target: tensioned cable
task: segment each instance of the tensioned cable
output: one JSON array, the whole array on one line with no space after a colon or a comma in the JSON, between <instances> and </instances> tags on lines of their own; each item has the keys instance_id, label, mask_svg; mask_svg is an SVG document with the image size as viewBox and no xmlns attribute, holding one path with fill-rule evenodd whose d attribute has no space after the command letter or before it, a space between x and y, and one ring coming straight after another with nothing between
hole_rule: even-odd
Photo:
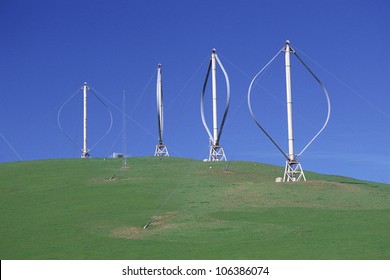
<instances>
[{"instance_id":1,"label":"tensioned cable","mask_svg":"<svg viewBox=\"0 0 390 280\"><path fill-rule=\"evenodd\" d=\"M322 127L317 133L308 143L302 150L301 152L297 154L296 158L298 158L311 144L316 138L320 135L327 125L330 117L331 109L330 100L329 95L325 87L321 81L319 79L312 71L304 62L293 49L293 53L314 78L320 85L323 90L326 97L327 103L327 108L328 108L327 112L327 116L325 121Z\"/></svg>"},{"instance_id":2,"label":"tensioned cable","mask_svg":"<svg viewBox=\"0 0 390 280\"><path fill-rule=\"evenodd\" d=\"M203 66L207 61L209 58L207 55L202 61L197 68L193 73L190 78L184 85L181 89L174 97L167 106L166 111L169 111L171 108L175 103L178 98L182 95L185 90L189 85L195 78L198 73ZM180 81L180 80L177 76L176 79ZM168 71L169 73L169 70L163 70L166 72ZM174 76L173 72L172 74L171 72L172 76ZM189 98L188 100L190 100Z\"/></svg>"},{"instance_id":3,"label":"tensioned cable","mask_svg":"<svg viewBox=\"0 0 390 280\"><path fill-rule=\"evenodd\" d=\"M156 70L154 70L153 73L146 84L142 92L134 106L130 113L130 115L133 115L139 104L142 99L147 91L147 90L149 87L152 81L155 76Z\"/></svg>"},{"instance_id":4,"label":"tensioned cable","mask_svg":"<svg viewBox=\"0 0 390 280\"><path fill-rule=\"evenodd\" d=\"M61 112L64 106L78 94L81 89L80 87L74 94L63 103L59 110L57 114L57 122L60 129L63 134L73 143L76 148L82 150L75 140L63 129L61 125L60 118Z\"/></svg>"},{"instance_id":5,"label":"tensioned cable","mask_svg":"<svg viewBox=\"0 0 390 280\"><path fill-rule=\"evenodd\" d=\"M208 68L201 95L201 114L202 122L209 136L210 140L213 140L218 146L222 132L225 122L229 108L230 100L230 85L228 76L226 71L218 57L216 53L215 52L215 57L225 77L225 78L227 93L226 105L225 110L222 119L219 131L217 137L217 139L214 139L206 122L204 114L204 100L205 92L208 80L210 74L211 64L211 58Z\"/></svg>"},{"instance_id":6,"label":"tensioned cable","mask_svg":"<svg viewBox=\"0 0 390 280\"><path fill-rule=\"evenodd\" d=\"M123 133L121 130L115 138L112 144L108 150L108 153L106 154L111 154L112 151L117 142Z\"/></svg>"},{"instance_id":7,"label":"tensioned cable","mask_svg":"<svg viewBox=\"0 0 390 280\"><path fill-rule=\"evenodd\" d=\"M211 68L212 63L211 62L211 58L210 60L207 72L204 83L202 91L200 107L201 111L201 116L202 122L209 136L209 138L212 142L213 138L213 137L206 122L204 115L204 97L207 84Z\"/></svg>"},{"instance_id":8,"label":"tensioned cable","mask_svg":"<svg viewBox=\"0 0 390 280\"><path fill-rule=\"evenodd\" d=\"M215 57L225 77L226 86L227 90L227 94L226 107L225 112L224 112L220 128L218 135L218 142L220 141L221 135L225 122L229 108L230 102L230 84L228 76L226 71L219 59L216 53L215 56Z\"/></svg>"},{"instance_id":9,"label":"tensioned cable","mask_svg":"<svg viewBox=\"0 0 390 280\"><path fill-rule=\"evenodd\" d=\"M146 128L140 123L136 120L130 115L126 113L125 112L125 116L133 122L142 129L148 134L152 136L154 139L158 140L152 132ZM114 108L120 112L122 113L122 109L117 106L108 99L102 95L100 93L100 96ZM96 89L95 92L97 92Z\"/></svg>"},{"instance_id":10,"label":"tensioned cable","mask_svg":"<svg viewBox=\"0 0 390 280\"><path fill-rule=\"evenodd\" d=\"M354 89L344 81L340 78L338 77L318 62L312 58L306 53L299 48L295 47L302 54L318 66L327 73L338 82L340 83L363 101L374 109L378 112L383 115L388 119L390 119L390 115L386 112L370 101L360 93Z\"/></svg>"},{"instance_id":11,"label":"tensioned cable","mask_svg":"<svg viewBox=\"0 0 390 280\"><path fill-rule=\"evenodd\" d=\"M104 135L88 150L91 151L98 145L110 132L112 128L113 124L113 116L110 108L105 104L101 98L99 98L98 94L100 93L96 92L95 94L94 90L95 91L91 86L90 89L90 90L93 95L98 99L107 110L109 112L110 118L110 123L109 127Z\"/></svg>"},{"instance_id":12,"label":"tensioned cable","mask_svg":"<svg viewBox=\"0 0 390 280\"><path fill-rule=\"evenodd\" d=\"M125 113L124 112L125 120L129 119L142 129L148 134L156 138L154 134L143 126L142 124L135 120L132 116L136 110L141 101L150 85L155 75L156 71L154 69L153 73L147 82L142 92L134 106L129 114ZM99 93L100 96L114 108L123 114L123 110L121 109L101 94ZM118 140L120 136L120 134L118 134L110 148L109 151L113 151L112 150ZM97 92L96 90L95 88L95 92Z\"/></svg>"},{"instance_id":13,"label":"tensioned cable","mask_svg":"<svg viewBox=\"0 0 390 280\"><path fill-rule=\"evenodd\" d=\"M2 137L5 142L10 148L18 158L20 161L24 161L23 160L19 154L18 154L14 148L2 133L0 131L0 136Z\"/></svg>"},{"instance_id":14,"label":"tensioned cable","mask_svg":"<svg viewBox=\"0 0 390 280\"><path fill-rule=\"evenodd\" d=\"M270 140L277 148L283 155L287 160L290 160L288 156L267 132L263 127L258 121L253 112L251 104L251 90L254 83L256 79L259 75L263 73L264 70L268 68L268 67L276 58L282 51L284 49L280 49L277 53L254 77L251 82L248 91L248 105L249 111L253 119L256 124Z\"/></svg>"}]
</instances>

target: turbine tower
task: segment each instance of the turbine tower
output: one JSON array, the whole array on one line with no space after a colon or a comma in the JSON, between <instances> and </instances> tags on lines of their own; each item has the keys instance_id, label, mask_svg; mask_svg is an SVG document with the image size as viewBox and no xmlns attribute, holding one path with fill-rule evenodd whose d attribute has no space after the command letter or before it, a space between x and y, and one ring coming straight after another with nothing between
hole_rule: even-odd
<instances>
[{"instance_id":1,"label":"turbine tower","mask_svg":"<svg viewBox=\"0 0 390 280\"><path fill-rule=\"evenodd\" d=\"M286 161L285 170L284 174L283 181L299 181L302 177L305 182L306 179L301 165L296 156L294 152L294 144L293 121L293 107L291 85L291 74L290 53L294 51L290 47L290 43L287 39L284 49L285 55L285 62L286 84L286 88L287 110L287 117L288 139L288 158Z\"/></svg>"},{"instance_id":2,"label":"turbine tower","mask_svg":"<svg viewBox=\"0 0 390 280\"><path fill-rule=\"evenodd\" d=\"M88 87L86 82L84 82L83 89L83 100L84 100L83 104L84 108L83 121L83 147L82 151L81 158L89 158L90 156L89 151L87 147L87 90L89 90L89 87Z\"/></svg>"},{"instance_id":3,"label":"turbine tower","mask_svg":"<svg viewBox=\"0 0 390 280\"><path fill-rule=\"evenodd\" d=\"M330 117L330 101L329 96L324 86L317 76L312 71L302 60L291 46L289 41L287 40L284 46L255 76L251 82L248 91L248 107L251 115L256 124L283 155L286 159L285 172L284 170L283 182L294 182L302 180L306 181L303 169L298 159L302 154L320 134L326 126ZM262 126L254 115L251 104L251 97L252 87L255 81L275 59L281 52L285 52L285 71L286 83L287 117L288 151L286 154L271 136ZM293 113L293 103L291 85L291 70L290 55L293 54L301 63L321 87L325 95L327 102L327 117L321 129L317 133L306 145L299 153L296 153L294 149Z\"/></svg>"},{"instance_id":4,"label":"turbine tower","mask_svg":"<svg viewBox=\"0 0 390 280\"><path fill-rule=\"evenodd\" d=\"M103 102L103 98L107 100L105 97L98 93L84 82L84 85L80 88L69 98L62 104L58 112L57 117L57 122L58 126L61 131L74 145L76 147L81 150L81 158L90 158L90 152L102 141L104 137L108 135L111 130L113 123L113 117L110 108ZM88 148L87 127L87 99L89 92L96 97L98 101L102 104L109 114L110 119L110 123L108 128L106 132L96 143L92 145ZM79 94L82 89L83 93L83 138L82 145L77 141L75 141L71 135L66 132L62 126L60 119L63 108L74 98Z\"/></svg>"},{"instance_id":5,"label":"turbine tower","mask_svg":"<svg viewBox=\"0 0 390 280\"><path fill-rule=\"evenodd\" d=\"M223 66L218 57L215 49L213 49L212 52L208 69L204 84L202 93L201 98L201 116L203 124L209 136L210 143L209 156L208 161L226 161L227 159L223 148L220 144L220 140L229 107L230 99L230 88L229 79L227 74ZM218 126L218 118L217 91L217 84L216 80L217 62L220 67L225 77L227 93L227 99L225 111L223 115L222 121L219 129ZM211 69L212 83L212 99L213 133L211 133L209 128L207 125L204 114L204 97L208 79L210 74Z\"/></svg>"},{"instance_id":6,"label":"turbine tower","mask_svg":"<svg viewBox=\"0 0 390 280\"><path fill-rule=\"evenodd\" d=\"M125 90L123 90L122 101L122 137L123 155L123 166L127 166L127 160L126 156L127 152L126 145L126 97Z\"/></svg>"},{"instance_id":7,"label":"turbine tower","mask_svg":"<svg viewBox=\"0 0 390 280\"><path fill-rule=\"evenodd\" d=\"M162 82L162 68L161 64L158 64L157 73L156 97L157 101L157 108L158 124L159 140L157 145L156 146L155 151L155 155L153 156L161 156L159 157L169 156L168 150L166 146L163 142L163 103Z\"/></svg>"}]
</instances>

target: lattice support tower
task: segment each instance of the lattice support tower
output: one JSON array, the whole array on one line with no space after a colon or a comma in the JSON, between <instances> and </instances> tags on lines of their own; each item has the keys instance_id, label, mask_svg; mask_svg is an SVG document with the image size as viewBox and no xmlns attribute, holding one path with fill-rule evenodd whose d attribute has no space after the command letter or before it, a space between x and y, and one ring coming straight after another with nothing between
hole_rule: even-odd
<instances>
[{"instance_id":1,"label":"lattice support tower","mask_svg":"<svg viewBox=\"0 0 390 280\"><path fill-rule=\"evenodd\" d=\"M296 182L302 180L306 181L306 176L305 178L304 172L300 163L301 162L287 160L286 162L283 180L283 182Z\"/></svg>"},{"instance_id":2,"label":"lattice support tower","mask_svg":"<svg viewBox=\"0 0 390 280\"><path fill-rule=\"evenodd\" d=\"M227 160L223 147L218 145L211 145L210 148L209 161L227 161Z\"/></svg>"},{"instance_id":3,"label":"lattice support tower","mask_svg":"<svg viewBox=\"0 0 390 280\"><path fill-rule=\"evenodd\" d=\"M169 153L167 148L166 145L162 144L157 144L156 147L155 152L155 156L161 156L159 157L169 156Z\"/></svg>"}]
</instances>

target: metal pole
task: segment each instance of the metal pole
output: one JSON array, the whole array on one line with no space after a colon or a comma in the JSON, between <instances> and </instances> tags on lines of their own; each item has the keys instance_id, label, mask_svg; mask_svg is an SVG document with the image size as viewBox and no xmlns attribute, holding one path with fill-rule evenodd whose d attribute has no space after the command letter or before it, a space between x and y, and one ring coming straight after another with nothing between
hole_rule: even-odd
<instances>
[{"instance_id":1,"label":"metal pole","mask_svg":"<svg viewBox=\"0 0 390 280\"><path fill-rule=\"evenodd\" d=\"M213 145L218 145L218 127L217 108L217 97L216 78L216 57L215 59L216 54L216 50L214 49L213 48L211 57L212 61L212 90L213 110Z\"/></svg>"},{"instance_id":2,"label":"metal pole","mask_svg":"<svg viewBox=\"0 0 390 280\"><path fill-rule=\"evenodd\" d=\"M287 39L285 49L285 57L286 79L286 85L287 107L287 111L288 133L288 156L291 161L295 160L294 147L293 122L293 115L292 98L291 87L290 58L290 48L289 43L290 43Z\"/></svg>"},{"instance_id":3,"label":"metal pole","mask_svg":"<svg viewBox=\"0 0 390 280\"><path fill-rule=\"evenodd\" d=\"M86 158L84 157L88 157L87 142L87 84L88 83L84 82L83 90L84 108L83 128L83 149L81 157Z\"/></svg>"},{"instance_id":4,"label":"metal pole","mask_svg":"<svg viewBox=\"0 0 390 280\"><path fill-rule=\"evenodd\" d=\"M159 138L159 144L162 144L163 142L163 138L162 140L163 134L163 109L162 90L162 76L161 71L162 73L162 68L161 64L158 64L157 79L157 93L156 91L157 99L157 108L158 114Z\"/></svg>"},{"instance_id":5,"label":"metal pole","mask_svg":"<svg viewBox=\"0 0 390 280\"><path fill-rule=\"evenodd\" d=\"M124 158L126 158L126 153L127 153L126 148L126 115L125 110L126 106L126 99L125 90L123 90L122 105L122 136L123 154ZM124 161L126 166L126 159Z\"/></svg>"}]
</instances>

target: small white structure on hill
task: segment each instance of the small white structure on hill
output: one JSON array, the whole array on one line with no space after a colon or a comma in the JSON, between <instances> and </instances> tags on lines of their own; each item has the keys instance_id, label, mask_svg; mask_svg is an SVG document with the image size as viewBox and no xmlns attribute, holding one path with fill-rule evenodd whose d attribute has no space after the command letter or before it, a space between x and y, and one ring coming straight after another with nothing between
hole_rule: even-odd
<instances>
[{"instance_id":1,"label":"small white structure on hill","mask_svg":"<svg viewBox=\"0 0 390 280\"><path fill-rule=\"evenodd\" d=\"M124 157L123 153L114 152L112 156L112 158L123 158Z\"/></svg>"}]
</instances>

